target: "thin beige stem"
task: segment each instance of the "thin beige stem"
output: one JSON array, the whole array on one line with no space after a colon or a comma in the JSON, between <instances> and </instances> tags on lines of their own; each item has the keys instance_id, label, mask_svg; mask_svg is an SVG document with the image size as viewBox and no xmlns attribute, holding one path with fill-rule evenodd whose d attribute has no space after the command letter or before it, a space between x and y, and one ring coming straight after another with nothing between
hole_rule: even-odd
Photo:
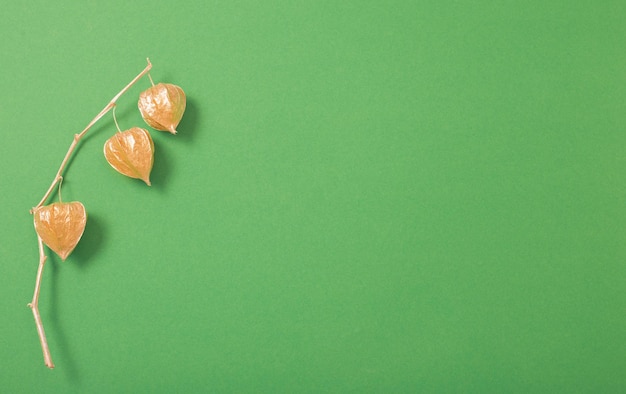
<instances>
[{"instance_id":1,"label":"thin beige stem","mask_svg":"<svg viewBox=\"0 0 626 394\"><path fill-rule=\"evenodd\" d=\"M40 341L43 353L44 361L45 365L50 369L54 368L44 329L38 306L43 270L46 262L46 256L44 250L42 238L38 236L39 252L40 258L33 298L31 302L27 305L31 308L35 320Z\"/></svg>"},{"instance_id":2,"label":"thin beige stem","mask_svg":"<svg viewBox=\"0 0 626 394\"><path fill-rule=\"evenodd\" d=\"M63 177L61 176L58 183L58 196L59 202L63 203L62 198L62 189Z\"/></svg>"},{"instance_id":3,"label":"thin beige stem","mask_svg":"<svg viewBox=\"0 0 626 394\"><path fill-rule=\"evenodd\" d=\"M115 124L118 132L121 132L121 130L118 123L116 116L116 110L117 106L116 104L113 108L112 113L114 121Z\"/></svg>"},{"instance_id":4,"label":"thin beige stem","mask_svg":"<svg viewBox=\"0 0 626 394\"><path fill-rule=\"evenodd\" d=\"M110 110L114 107L119 97L132 87L139 79L149 72L152 66L149 59L147 59L148 65L116 95L113 98L100 112L79 134L75 134L72 142L57 172L53 181L45 194L38 204L29 211L32 213L44 204L49 197L57 183L60 181L64 170L74 151L77 145L80 140L90 128Z\"/></svg>"}]
</instances>

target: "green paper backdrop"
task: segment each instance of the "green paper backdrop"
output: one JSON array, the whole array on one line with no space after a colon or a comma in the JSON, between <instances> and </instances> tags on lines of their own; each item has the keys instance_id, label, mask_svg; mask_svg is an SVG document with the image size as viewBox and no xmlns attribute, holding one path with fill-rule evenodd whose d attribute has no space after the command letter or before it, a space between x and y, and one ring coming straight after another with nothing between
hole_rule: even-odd
<instances>
[{"instance_id":1,"label":"green paper backdrop","mask_svg":"<svg viewBox=\"0 0 626 394\"><path fill-rule=\"evenodd\" d=\"M626 393L626 56L626 1L188 1L116 1L15 1L4 4L0 36L1 214L0 391L8 393L141 393L145 392L292 393L355 392ZM103 144L116 130L110 113L85 135L65 174L63 200L81 200L90 215L83 239L66 263L52 255L44 273L40 307L56 369L45 369L32 315L26 306L32 296L39 259L30 210L44 194L73 138L143 66L150 56L153 80L178 84L187 92L188 106L177 136L151 130L156 150L151 187L116 173L102 157ZM135 104L150 82L145 77L118 101L117 116L122 129L144 125Z\"/></svg>"}]
</instances>

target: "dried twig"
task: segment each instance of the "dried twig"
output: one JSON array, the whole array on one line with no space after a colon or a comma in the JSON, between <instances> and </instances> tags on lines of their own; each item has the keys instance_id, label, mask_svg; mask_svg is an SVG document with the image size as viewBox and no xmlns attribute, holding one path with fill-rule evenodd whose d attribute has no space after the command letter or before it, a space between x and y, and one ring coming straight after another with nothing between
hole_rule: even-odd
<instances>
[{"instance_id":1,"label":"dried twig","mask_svg":"<svg viewBox=\"0 0 626 394\"><path fill-rule=\"evenodd\" d=\"M56 185L61 181L63 173L70 159L80 140L93 125L115 106L118 99L122 95L142 77L150 71L152 65L147 58L148 65L116 95L113 98L91 121L81 133L75 134L72 142L50 186L38 204L29 211L33 214L39 207L43 206L53 191ZM55 368L52 360L38 306L40 289L44 266L47 259L44 250L42 238L38 235L39 253L40 257L34 293L32 301L28 305L31 309L33 313L43 353L44 361L45 365L49 368Z\"/></svg>"},{"instance_id":2,"label":"dried twig","mask_svg":"<svg viewBox=\"0 0 626 394\"><path fill-rule=\"evenodd\" d=\"M43 241L38 235L39 253L40 256L35 288L32 302L27 305L32 309L32 310L36 324L38 333L42 348L45 365L49 368L54 368L46 338L44 329L38 307L39 296L41 284L41 280L45 263L47 258L44 252Z\"/></svg>"}]
</instances>

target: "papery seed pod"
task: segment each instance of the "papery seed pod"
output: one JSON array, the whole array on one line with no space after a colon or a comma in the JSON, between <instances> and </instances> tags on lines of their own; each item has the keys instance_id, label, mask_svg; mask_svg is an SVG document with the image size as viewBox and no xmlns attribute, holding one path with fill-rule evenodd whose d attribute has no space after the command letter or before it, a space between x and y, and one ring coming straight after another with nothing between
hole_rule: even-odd
<instances>
[{"instance_id":1,"label":"papery seed pod","mask_svg":"<svg viewBox=\"0 0 626 394\"><path fill-rule=\"evenodd\" d=\"M82 203L76 201L67 203L59 202L37 208L34 213L34 224L36 232L47 246L60 256L63 261L69 256L76 246L81 238L85 228L87 216L85 209Z\"/></svg>"},{"instance_id":2,"label":"papery seed pod","mask_svg":"<svg viewBox=\"0 0 626 394\"><path fill-rule=\"evenodd\" d=\"M154 143L148 131L138 127L134 127L122 132L118 132L106 141L104 147L104 155L109 164L116 170L122 174L132 178L141 179L148 185L152 185L149 179L154 159Z\"/></svg>"},{"instance_id":3,"label":"papery seed pod","mask_svg":"<svg viewBox=\"0 0 626 394\"><path fill-rule=\"evenodd\" d=\"M176 128L182 118L186 105L186 96L182 89L178 86L171 84L163 83L159 83L142 92L138 102L138 106L142 116L148 125L157 130L164 131L168 131L173 134L177 133Z\"/></svg>"}]
</instances>

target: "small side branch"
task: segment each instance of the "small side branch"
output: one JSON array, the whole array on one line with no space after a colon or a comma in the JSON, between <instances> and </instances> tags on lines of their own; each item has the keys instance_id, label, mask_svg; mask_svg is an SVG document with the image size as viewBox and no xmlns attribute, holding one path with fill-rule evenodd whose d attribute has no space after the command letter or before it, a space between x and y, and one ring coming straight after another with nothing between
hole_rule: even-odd
<instances>
[{"instance_id":1,"label":"small side branch","mask_svg":"<svg viewBox=\"0 0 626 394\"><path fill-rule=\"evenodd\" d=\"M44 329L38 306L43 270L46 262L46 256L44 250L42 238L38 236L39 252L40 258L33 298L31 302L28 305L31 309L33 313L43 353L44 361L45 365L50 369L54 368Z\"/></svg>"}]
</instances>

